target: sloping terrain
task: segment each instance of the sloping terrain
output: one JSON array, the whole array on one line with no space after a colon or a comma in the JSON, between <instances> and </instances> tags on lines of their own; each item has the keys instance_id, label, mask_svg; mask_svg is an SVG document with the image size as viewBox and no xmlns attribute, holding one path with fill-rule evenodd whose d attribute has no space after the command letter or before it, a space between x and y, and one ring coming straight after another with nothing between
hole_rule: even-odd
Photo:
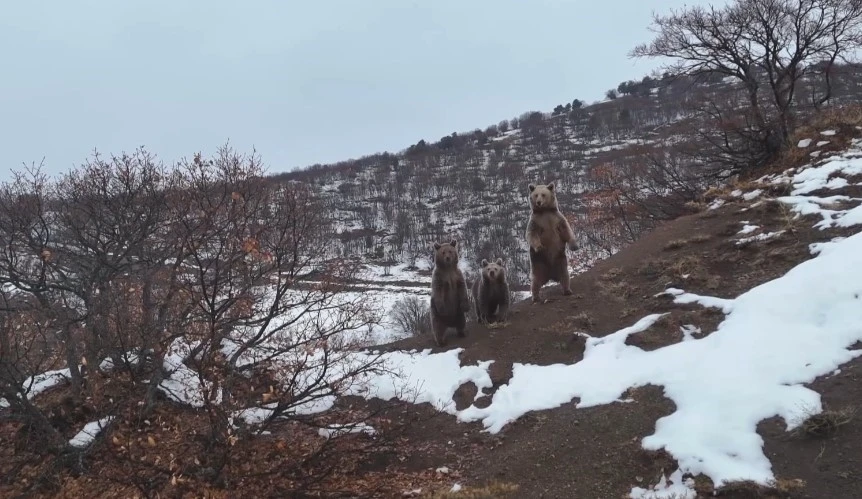
<instances>
[{"instance_id":1,"label":"sloping terrain","mask_svg":"<svg viewBox=\"0 0 862 499\"><path fill-rule=\"evenodd\" d=\"M329 200L336 223L336 238L331 249L341 256L359 257L372 264L414 264L427 258L432 243L454 237L462 244L463 256L473 261L503 257L510 265L510 276L514 282L527 282L529 267L522 236L526 223L521 215L527 183L557 182L557 192L565 214L576 220L585 216L591 196L606 187L599 171L608 164L622 171L641 171L661 157L676 178L660 181L646 190L655 195L685 197L704 189L706 181L690 163L684 147L705 148L697 131L711 131L719 125L705 120L698 107L707 102L734 102L742 98L732 80L719 76L696 80L682 77L646 79L628 84L618 98L587 104L578 101L552 110L537 110L475 131L458 131L435 140L427 137L402 151L373 154L364 157L275 176L278 181L294 180L310 184ZM862 74L858 65L847 65L835 71L834 105L857 102ZM581 256L587 264L597 257L607 257L613 249L607 242L583 235ZM671 209L659 218L675 217L682 212ZM656 224L645 220L643 230L650 230Z\"/></svg>"},{"instance_id":2,"label":"sloping terrain","mask_svg":"<svg viewBox=\"0 0 862 499\"><path fill-rule=\"evenodd\" d=\"M455 449L479 449L461 474L472 484L496 480L518 484L517 497L622 497L637 486L647 488L677 470L677 459L702 456L674 456L672 452L644 450L642 440L657 430L656 421L681 409L657 386L645 385L626 390L622 397L627 403L603 404L616 399L584 401L590 407L576 408L577 396L556 396L576 381L559 375L564 366L582 364L587 343L591 341L594 354L601 344L576 333L602 338L653 314L665 314L642 331L624 337L625 343L648 353L713 334L725 318L723 309L678 303L664 290L683 288L689 297L703 296L732 299L758 286L780 278L823 248L818 244L858 232L852 220L814 227L823 215L840 221L839 210L857 205L860 146L855 142L850 151L819 166L743 184L716 195L713 208L667 223L638 242L572 279L574 297L562 297L556 287L545 288L548 303L532 305L525 301L515 306L509 325L501 330L472 325L465 339L451 337L451 347L464 348L462 363L495 359L489 370L495 386L474 405L493 409L483 414L495 433L476 436L476 425L433 426L434 438L453 442ZM790 433L785 426L802 422L780 420L776 412L755 419L768 463L759 463L775 481L773 489L740 482L732 473L719 494L728 497L852 497L862 494L858 471L861 429L855 419L823 438L811 438L817 429L805 423ZM797 380L786 383L804 383L822 396L825 420L851 414L862 390L856 353L847 353L839 370L808 373L809 364L795 366L802 379L829 373L810 384ZM726 357L727 376L759 367L742 364L782 356L780 335L787 326L776 322L774 352L715 352ZM708 378L715 367L705 362L702 369L681 376L702 376L702 391L717 390L704 398L743 402L745 395L721 393L718 388L746 391L753 387L719 384ZM513 415L514 421L495 419L494 404L513 407L543 392L551 392L549 399L536 401L553 409ZM842 150L859 131L851 128L813 138L822 159ZM691 427L679 429L680 438L697 439L696 430L722 439L722 418L733 418L733 409ZM519 389L499 392L513 382L512 365L551 366ZM698 475L690 486L660 497L711 496L714 487L707 476ZM820 401L795 394L799 406L788 407L783 416L800 418L820 412ZM757 458L733 454L733 444L724 449L753 480L765 481L756 469L744 469ZM818 205L825 196L851 196L828 199L832 214L810 211L798 219L794 210L810 208L800 197ZM619 349L590 372L615 385L615 373L601 371L626 353ZM468 407L476 393L474 386L464 385L455 398L460 410ZM398 349L431 347L431 338L416 338L389 345ZM810 334L842 334L840 317L823 331L811 330ZM707 459L703 469L719 476L735 466L725 463L716 470ZM768 379L778 367L769 364L753 379ZM851 330L862 331L858 312ZM822 310L823 317L836 316L840 310ZM829 340L812 338L810 349ZM469 409L462 416L483 413ZM770 324L750 324L753 329Z\"/></svg>"},{"instance_id":3,"label":"sloping terrain","mask_svg":"<svg viewBox=\"0 0 862 499\"><path fill-rule=\"evenodd\" d=\"M545 288L545 304L516 303L506 327L488 328L470 322L466 338L450 337L446 348L434 348L431 337L415 337L380 347L404 377L379 376L335 403L332 424L315 432L292 424L276 425L233 446L231 463L218 484L208 482L207 450L196 435L207 428L206 413L191 407L164 403L147 422L120 413L107 441L98 442L78 474L63 472L54 480L49 462L29 453L27 433L10 421L0 421L0 475L21 477L21 481L0 481L0 496L81 497L358 497L438 496L491 497L710 497L716 490L723 497L862 497L859 469L862 428L852 416L862 391L855 343L862 339L862 279L858 279L862 146L860 129L844 125L803 131L800 143L772 174L708 192L699 212L664 224L639 241L572 279L573 297L563 297L556 285ZM69 440L87 446L111 420L65 404L62 370L37 378L30 394L66 427ZM334 466L313 490L295 494L293 485L326 463ZM333 442L331 452L291 468L285 466L321 441ZM371 408L370 426L344 427L337 423ZM248 425L265 406L265 386L278 380L256 381L262 405L244 413ZM112 397L111 377L93 376L101 397Z\"/></svg>"}]
</instances>

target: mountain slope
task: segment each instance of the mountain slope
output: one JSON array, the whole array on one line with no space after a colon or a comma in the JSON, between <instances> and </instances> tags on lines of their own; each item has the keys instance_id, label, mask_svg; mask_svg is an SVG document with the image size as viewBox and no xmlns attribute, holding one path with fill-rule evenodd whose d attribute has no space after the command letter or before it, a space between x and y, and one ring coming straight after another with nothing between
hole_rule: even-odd
<instances>
[{"instance_id":1,"label":"mountain slope","mask_svg":"<svg viewBox=\"0 0 862 499\"><path fill-rule=\"evenodd\" d=\"M584 106L578 101L550 112L528 112L517 118L481 130L444 136L436 142L423 140L398 153L382 153L330 165L315 165L306 170L277 175L273 179L303 181L316 186L329 201L335 219L338 242L334 249L337 254L364 258L369 264L398 263L408 266L427 259L432 242L455 237L461 242L465 259L474 264L483 258L503 257L509 264L512 281L525 284L529 266L522 237L526 222L523 214L527 183L556 180L562 211L578 221L589 216L590 198L605 186L600 171L605 164L627 171L639 171L659 164L671 170L674 177L644 188L644 194L654 197L671 196L671 202L659 203L647 217L624 228L609 223L606 233L581 233L583 250L577 256L584 268L597 258L604 258L652 228L660 221L684 214L683 204L710 186L685 148L700 147L700 134L716 126L705 120L701 107L712 101L736 102L739 88L731 81L718 77L700 79L646 77L642 82L627 82L620 97ZM859 66L842 66L835 76L834 106L858 98L862 73Z\"/></svg>"},{"instance_id":2,"label":"mountain slope","mask_svg":"<svg viewBox=\"0 0 862 499\"><path fill-rule=\"evenodd\" d=\"M853 349L862 327L858 301L860 280L851 277L857 268L859 235L841 240L860 231L855 217L862 164L860 142L848 143L860 131L848 125L829 136L830 129L811 130L811 146L799 148L798 165L816 149L828 160L723 191L715 208L666 223L631 246L572 279L574 298L563 297L551 287L548 304L518 304L510 324L502 330L472 326L464 340L452 339L464 364L494 359L489 369L494 386L470 408L477 389L467 384L456 395L462 420L482 419L494 434L478 437L476 425L434 425L431 431L413 430L446 448L445 442L471 456L458 470L471 484L499 480L519 485L518 497L617 497L657 483L662 472L677 484L659 497L707 497L713 489L712 479L723 481L722 496L751 498L753 488L764 497L849 497L861 494L856 478L860 457L844 450L859 447L862 432L853 420L822 441L809 436L819 428L805 418L816 414L839 422L843 410L853 408L862 390L858 383L860 364ZM663 359L644 377L630 378L625 371L649 358ZM417 338L393 344L389 348L431 347L430 338ZM688 486L680 487L681 474L670 477L679 466L696 476ZM717 349L699 362L695 353L701 344ZM774 482L771 488L738 481L745 478ZM647 451L643 446L666 444L668 452ZM639 322L646 327L621 335L619 331ZM670 352L678 352L689 367L671 360ZM637 320L666 313L651 325ZM764 440L762 458L758 438L755 429ZM606 405L619 397L629 402ZM795 218L794 210L812 216ZM696 296L715 296L722 300L700 299ZM781 380L772 389L768 380ZM798 425L792 434L785 425ZM849 278L835 279L836 272Z\"/></svg>"}]
</instances>

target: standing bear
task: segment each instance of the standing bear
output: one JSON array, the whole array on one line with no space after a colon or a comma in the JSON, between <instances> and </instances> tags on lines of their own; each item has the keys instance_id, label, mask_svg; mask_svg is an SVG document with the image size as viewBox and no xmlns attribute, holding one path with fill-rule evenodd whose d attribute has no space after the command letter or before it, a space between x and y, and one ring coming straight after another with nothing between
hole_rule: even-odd
<instances>
[{"instance_id":1,"label":"standing bear","mask_svg":"<svg viewBox=\"0 0 862 499\"><path fill-rule=\"evenodd\" d=\"M480 323L506 322L509 304L509 288L502 259L498 258L494 263L484 259L481 262L481 273L472 284L472 292L477 320Z\"/></svg>"},{"instance_id":2,"label":"standing bear","mask_svg":"<svg viewBox=\"0 0 862 499\"><path fill-rule=\"evenodd\" d=\"M526 232L526 237L529 247L531 270L531 290L533 303L540 302L540 289L549 281L559 282L564 295L571 295L569 269L565 250L567 245L572 251L577 249L572 228L560 211L557 203L554 182L544 185L529 184L529 198L531 213Z\"/></svg>"},{"instance_id":3,"label":"standing bear","mask_svg":"<svg viewBox=\"0 0 862 499\"><path fill-rule=\"evenodd\" d=\"M458 266L459 259L456 240L452 240L448 243L434 243L434 253L435 266L432 274L430 310L432 328L435 340L438 346L445 346L445 332L451 327L456 329L458 336L463 337L466 323L466 314L469 310L469 303L466 282L462 273Z\"/></svg>"}]
</instances>

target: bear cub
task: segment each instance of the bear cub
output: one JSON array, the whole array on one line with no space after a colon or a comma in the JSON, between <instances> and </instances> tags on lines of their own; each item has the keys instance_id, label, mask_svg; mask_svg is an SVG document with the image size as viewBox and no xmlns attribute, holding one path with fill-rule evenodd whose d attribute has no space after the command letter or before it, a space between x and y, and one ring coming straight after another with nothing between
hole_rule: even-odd
<instances>
[{"instance_id":1,"label":"bear cub","mask_svg":"<svg viewBox=\"0 0 862 499\"><path fill-rule=\"evenodd\" d=\"M456 240L445 243L434 243L434 257L435 265L432 274L430 308L431 324L435 341L438 346L445 346L445 334L448 328L455 328L459 337L465 336L466 315L469 310L469 302L466 282L462 272L458 267L459 258Z\"/></svg>"},{"instance_id":2,"label":"bear cub","mask_svg":"<svg viewBox=\"0 0 862 499\"><path fill-rule=\"evenodd\" d=\"M506 322L509 304L509 288L502 259L498 258L494 263L484 259L481 262L481 274L473 281L472 292L475 308L476 317L478 322L488 324L496 322Z\"/></svg>"},{"instance_id":3,"label":"bear cub","mask_svg":"<svg viewBox=\"0 0 862 499\"><path fill-rule=\"evenodd\" d=\"M526 232L526 238L528 243L531 268L531 284L532 302L540 302L540 288L550 281L559 282L564 295L571 295L569 269L566 254L566 245L571 250L577 249L573 231L569 223L560 211L557 202L554 182L544 185L529 184L529 199L531 213Z\"/></svg>"}]
</instances>

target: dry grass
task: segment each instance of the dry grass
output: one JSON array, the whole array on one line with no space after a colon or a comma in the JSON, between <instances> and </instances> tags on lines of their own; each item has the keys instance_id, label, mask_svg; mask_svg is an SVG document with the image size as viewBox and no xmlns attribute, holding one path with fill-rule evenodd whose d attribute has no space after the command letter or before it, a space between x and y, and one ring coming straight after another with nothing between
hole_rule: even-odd
<instances>
[{"instance_id":1,"label":"dry grass","mask_svg":"<svg viewBox=\"0 0 862 499\"><path fill-rule=\"evenodd\" d=\"M712 236L708 234L698 234L688 239L688 242L692 244L698 244L703 243L711 239Z\"/></svg>"},{"instance_id":2,"label":"dry grass","mask_svg":"<svg viewBox=\"0 0 862 499\"><path fill-rule=\"evenodd\" d=\"M495 323L486 324L487 329L502 329L507 327L511 323L507 322L493 322Z\"/></svg>"},{"instance_id":3,"label":"dry grass","mask_svg":"<svg viewBox=\"0 0 862 499\"><path fill-rule=\"evenodd\" d=\"M703 259L695 255L688 255L674 261L674 262L664 267L664 275L673 279L698 279L707 275L707 270L703 262Z\"/></svg>"},{"instance_id":4,"label":"dry grass","mask_svg":"<svg viewBox=\"0 0 862 499\"><path fill-rule=\"evenodd\" d=\"M637 292L637 288L633 285L626 281L609 282L603 281L599 283L600 292L614 299L623 300L630 298Z\"/></svg>"},{"instance_id":5,"label":"dry grass","mask_svg":"<svg viewBox=\"0 0 862 499\"><path fill-rule=\"evenodd\" d=\"M817 114L806 125L798 127L793 133L791 139L795 145L800 139L820 137L819 132L826 129L838 129L844 127L852 127L862 125L862 105L854 104L835 109L831 109Z\"/></svg>"},{"instance_id":6,"label":"dry grass","mask_svg":"<svg viewBox=\"0 0 862 499\"><path fill-rule=\"evenodd\" d=\"M749 480L737 481L727 483L715 491L715 496L720 497L727 497L747 499L767 499L788 498L794 493L805 487L805 482L800 479L777 479L766 485L762 485Z\"/></svg>"},{"instance_id":7,"label":"dry grass","mask_svg":"<svg viewBox=\"0 0 862 499\"><path fill-rule=\"evenodd\" d=\"M849 423L854 419L857 412L857 408L854 407L837 410L824 410L818 413L809 415L798 427L793 430L792 435L798 437L802 437L825 438L833 435L843 426Z\"/></svg>"},{"instance_id":8,"label":"dry grass","mask_svg":"<svg viewBox=\"0 0 862 499\"><path fill-rule=\"evenodd\" d=\"M705 242L711 239L711 236L707 234L699 234L687 239L678 239L669 241L663 248L665 250L675 250L691 244L697 244Z\"/></svg>"},{"instance_id":9,"label":"dry grass","mask_svg":"<svg viewBox=\"0 0 862 499\"><path fill-rule=\"evenodd\" d=\"M699 213L705 211L709 205L707 203L700 201L687 201L684 206L693 213Z\"/></svg>"},{"instance_id":10,"label":"dry grass","mask_svg":"<svg viewBox=\"0 0 862 499\"><path fill-rule=\"evenodd\" d=\"M622 269L618 267L610 269L600 277L604 280L613 280L619 277L622 273Z\"/></svg>"},{"instance_id":11,"label":"dry grass","mask_svg":"<svg viewBox=\"0 0 862 499\"><path fill-rule=\"evenodd\" d=\"M647 277L656 277L662 275L669 262L667 259L659 258L657 259L651 259L646 261L639 267L638 272L640 274Z\"/></svg>"},{"instance_id":12,"label":"dry grass","mask_svg":"<svg viewBox=\"0 0 862 499\"><path fill-rule=\"evenodd\" d=\"M793 212L791 206L785 203L777 202L779 206L779 210L780 230L785 230L787 233L796 234L799 228L803 222L802 217L797 217L797 214Z\"/></svg>"},{"instance_id":13,"label":"dry grass","mask_svg":"<svg viewBox=\"0 0 862 499\"><path fill-rule=\"evenodd\" d=\"M670 250L674 250L679 249L683 247L688 244L688 240L680 239L675 240L671 240L665 245L663 249L667 251Z\"/></svg>"},{"instance_id":14,"label":"dry grass","mask_svg":"<svg viewBox=\"0 0 862 499\"><path fill-rule=\"evenodd\" d=\"M725 199L725 198L729 197L731 190L728 186L713 186L704 192L702 196L704 200L708 201L712 201L719 198Z\"/></svg>"},{"instance_id":15,"label":"dry grass","mask_svg":"<svg viewBox=\"0 0 862 499\"><path fill-rule=\"evenodd\" d=\"M736 179L731 182L731 190L738 190L744 193L750 192L759 189L764 190L769 186L767 185L752 179Z\"/></svg>"},{"instance_id":16,"label":"dry grass","mask_svg":"<svg viewBox=\"0 0 862 499\"><path fill-rule=\"evenodd\" d=\"M633 316L634 314L639 312L639 309L635 308L627 307L629 308L624 308L620 314L620 318L627 318Z\"/></svg>"},{"instance_id":17,"label":"dry grass","mask_svg":"<svg viewBox=\"0 0 862 499\"><path fill-rule=\"evenodd\" d=\"M593 317L586 312L581 312L571 318L571 322L576 326L582 328L591 328L595 325L595 321Z\"/></svg>"},{"instance_id":18,"label":"dry grass","mask_svg":"<svg viewBox=\"0 0 862 499\"><path fill-rule=\"evenodd\" d=\"M518 489L518 485L502 482L493 482L483 486L464 486L459 491L455 492L448 490L433 492L427 497L434 499L492 499L509 497L513 497Z\"/></svg>"}]
</instances>

